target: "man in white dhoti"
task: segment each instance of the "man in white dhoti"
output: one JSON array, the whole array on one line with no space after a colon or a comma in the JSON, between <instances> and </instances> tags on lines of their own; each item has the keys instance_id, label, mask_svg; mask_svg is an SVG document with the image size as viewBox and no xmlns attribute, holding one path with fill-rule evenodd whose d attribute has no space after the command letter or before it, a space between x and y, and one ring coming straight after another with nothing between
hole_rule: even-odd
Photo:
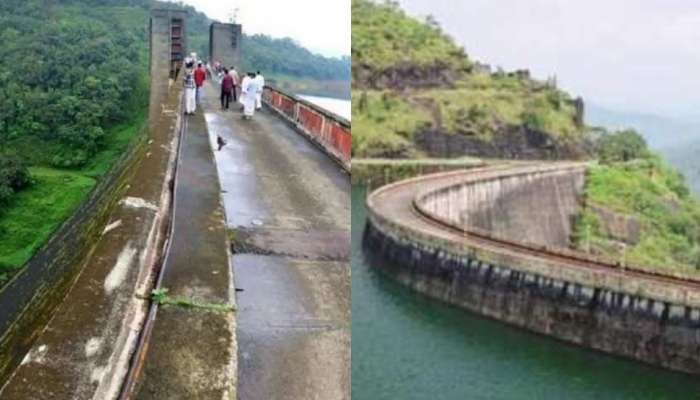
<instances>
[{"instance_id":1,"label":"man in white dhoti","mask_svg":"<svg viewBox=\"0 0 700 400\"><path fill-rule=\"evenodd\" d=\"M258 88L256 95L256 109L259 110L262 108L262 96L265 84L265 80L259 70L255 78Z\"/></svg>"},{"instance_id":2,"label":"man in white dhoti","mask_svg":"<svg viewBox=\"0 0 700 400\"><path fill-rule=\"evenodd\" d=\"M185 90L185 113L190 115L195 113L196 109L196 86L194 78L192 73L189 72L185 74L184 82Z\"/></svg>"},{"instance_id":3,"label":"man in white dhoti","mask_svg":"<svg viewBox=\"0 0 700 400\"><path fill-rule=\"evenodd\" d=\"M244 118L251 119L255 112L256 100L256 96L258 89L258 85L254 73L249 73L247 77L243 79L242 88L242 94L244 109Z\"/></svg>"},{"instance_id":4,"label":"man in white dhoti","mask_svg":"<svg viewBox=\"0 0 700 400\"><path fill-rule=\"evenodd\" d=\"M239 99L240 104L243 106L245 105L245 94L243 90L243 88L247 86L251 78L247 75L249 74L244 74L242 79L240 83L241 91L241 93ZM243 107L241 107L241 110L243 110Z\"/></svg>"}]
</instances>

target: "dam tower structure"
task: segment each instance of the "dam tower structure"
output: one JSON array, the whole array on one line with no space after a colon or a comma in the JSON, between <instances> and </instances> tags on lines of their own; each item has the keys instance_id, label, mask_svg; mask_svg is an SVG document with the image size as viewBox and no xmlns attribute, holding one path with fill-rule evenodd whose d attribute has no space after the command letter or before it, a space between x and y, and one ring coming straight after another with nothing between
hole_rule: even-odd
<instances>
[{"instance_id":1,"label":"dam tower structure","mask_svg":"<svg viewBox=\"0 0 700 400\"><path fill-rule=\"evenodd\" d=\"M152 77L160 77L167 73L170 78L174 78L182 67L185 56L187 52L186 29L186 20L187 12L183 10L165 9L155 9L151 11L150 24L150 69Z\"/></svg>"},{"instance_id":2,"label":"dam tower structure","mask_svg":"<svg viewBox=\"0 0 700 400\"><path fill-rule=\"evenodd\" d=\"M242 36L242 25L239 24L214 22L210 26L210 58L212 61L219 61L226 67L236 66L240 71Z\"/></svg>"}]
</instances>

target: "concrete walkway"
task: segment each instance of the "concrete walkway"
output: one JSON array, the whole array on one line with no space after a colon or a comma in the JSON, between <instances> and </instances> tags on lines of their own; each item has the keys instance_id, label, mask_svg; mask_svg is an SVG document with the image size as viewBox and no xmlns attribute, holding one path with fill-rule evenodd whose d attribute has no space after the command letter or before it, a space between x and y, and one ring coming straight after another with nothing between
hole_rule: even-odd
<instances>
[{"instance_id":1,"label":"concrete walkway","mask_svg":"<svg viewBox=\"0 0 700 400\"><path fill-rule=\"evenodd\" d=\"M277 117L266 111L257 113L253 120L242 120L238 102L231 111L221 111L218 99L218 88L209 85L205 94L204 110L213 145L218 134L227 141L227 146L215 153L227 216L234 244L234 266L238 305L239 375L238 398L243 400L256 399L350 399L350 179L338 165Z\"/></svg>"},{"instance_id":2,"label":"concrete walkway","mask_svg":"<svg viewBox=\"0 0 700 400\"><path fill-rule=\"evenodd\" d=\"M158 309L142 376L139 381L137 399L189 400L202 399L235 399L236 363L235 312L215 309L234 305L234 299L225 218L221 202L219 182L204 118L201 114L186 117L187 127L180 152L173 216L173 233L163 272L162 288L168 288L168 297L189 303L184 305L161 305ZM207 306L192 307L194 303Z\"/></svg>"}]
</instances>

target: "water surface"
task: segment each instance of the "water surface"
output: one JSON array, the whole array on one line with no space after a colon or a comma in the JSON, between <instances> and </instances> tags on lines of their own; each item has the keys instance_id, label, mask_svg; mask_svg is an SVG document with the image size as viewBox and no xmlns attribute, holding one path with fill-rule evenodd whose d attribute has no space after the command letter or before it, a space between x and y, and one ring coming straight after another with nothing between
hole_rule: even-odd
<instances>
[{"instance_id":1,"label":"water surface","mask_svg":"<svg viewBox=\"0 0 700 400\"><path fill-rule=\"evenodd\" d=\"M349 100L340 99L325 97L302 95L298 96L327 110L347 119L347 120L351 120L351 101Z\"/></svg>"},{"instance_id":2,"label":"water surface","mask_svg":"<svg viewBox=\"0 0 700 400\"><path fill-rule=\"evenodd\" d=\"M363 187L353 187L352 196L352 400L385 400L543 399L591 400L608 399L621 400L700 399L700 379L583 349L483 318L416 293L396 283L370 268L361 248L361 239L366 217Z\"/></svg>"}]
</instances>

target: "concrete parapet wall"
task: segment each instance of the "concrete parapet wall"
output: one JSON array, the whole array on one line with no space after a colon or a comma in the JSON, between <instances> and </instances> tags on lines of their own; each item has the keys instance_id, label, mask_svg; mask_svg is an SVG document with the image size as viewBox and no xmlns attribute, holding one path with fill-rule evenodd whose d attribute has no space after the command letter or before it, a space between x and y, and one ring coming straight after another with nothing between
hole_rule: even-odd
<instances>
[{"instance_id":1,"label":"concrete parapet wall","mask_svg":"<svg viewBox=\"0 0 700 400\"><path fill-rule=\"evenodd\" d=\"M547 173L538 166L495 167L417 178L389 185L372 193L367 201L369 217L363 244L378 261L373 264L414 289L481 314L583 346L690 373L700 373L700 285L695 281L606 265L572 251L542 249L523 242L502 240L483 230L464 228L462 214L443 203L445 196L461 196L459 188L525 173L560 175L555 170L560 167L562 175L579 175L582 165L559 165ZM422 205L424 210L409 211ZM411 204L397 204L400 199Z\"/></svg>"},{"instance_id":2,"label":"concrete parapet wall","mask_svg":"<svg viewBox=\"0 0 700 400\"><path fill-rule=\"evenodd\" d=\"M569 168L554 167L556 168L538 167L526 168L513 174L497 174L491 177L484 177L477 179L467 179L456 184L422 194L416 198L416 205L445 223L463 228L472 228L485 231L497 237L511 240L529 242L535 245L559 248L569 248L574 218L579 210L585 178L585 165L577 165Z\"/></svg>"},{"instance_id":3,"label":"concrete parapet wall","mask_svg":"<svg viewBox=\"0 0 700 400\"><path fill-rule=\"evenodd\" d=\"M339 163L349 173L351 166L351 150L352 138L350 121L295 96L287 94L268 86L264 88L263 100L265 104L295 126L298 130L313 142L320 146L325 152Z\"/></svg>"},{"instance_id":4,"label":"concrete parapet wall","mask_svg":"<svg viewBox=\"0 0 700 400\"><path fill-rule=\"evenodd\" d=\"M487 161L474 158L442 159L378 159L374 158L364 159L359 159L355 157L352 161L352 167L351 180L353 185L357 184L365 186L370 189L379 187L393 182L418 176L440 172L451 171L486 166Z\"/></svg>"}]
</instances>

